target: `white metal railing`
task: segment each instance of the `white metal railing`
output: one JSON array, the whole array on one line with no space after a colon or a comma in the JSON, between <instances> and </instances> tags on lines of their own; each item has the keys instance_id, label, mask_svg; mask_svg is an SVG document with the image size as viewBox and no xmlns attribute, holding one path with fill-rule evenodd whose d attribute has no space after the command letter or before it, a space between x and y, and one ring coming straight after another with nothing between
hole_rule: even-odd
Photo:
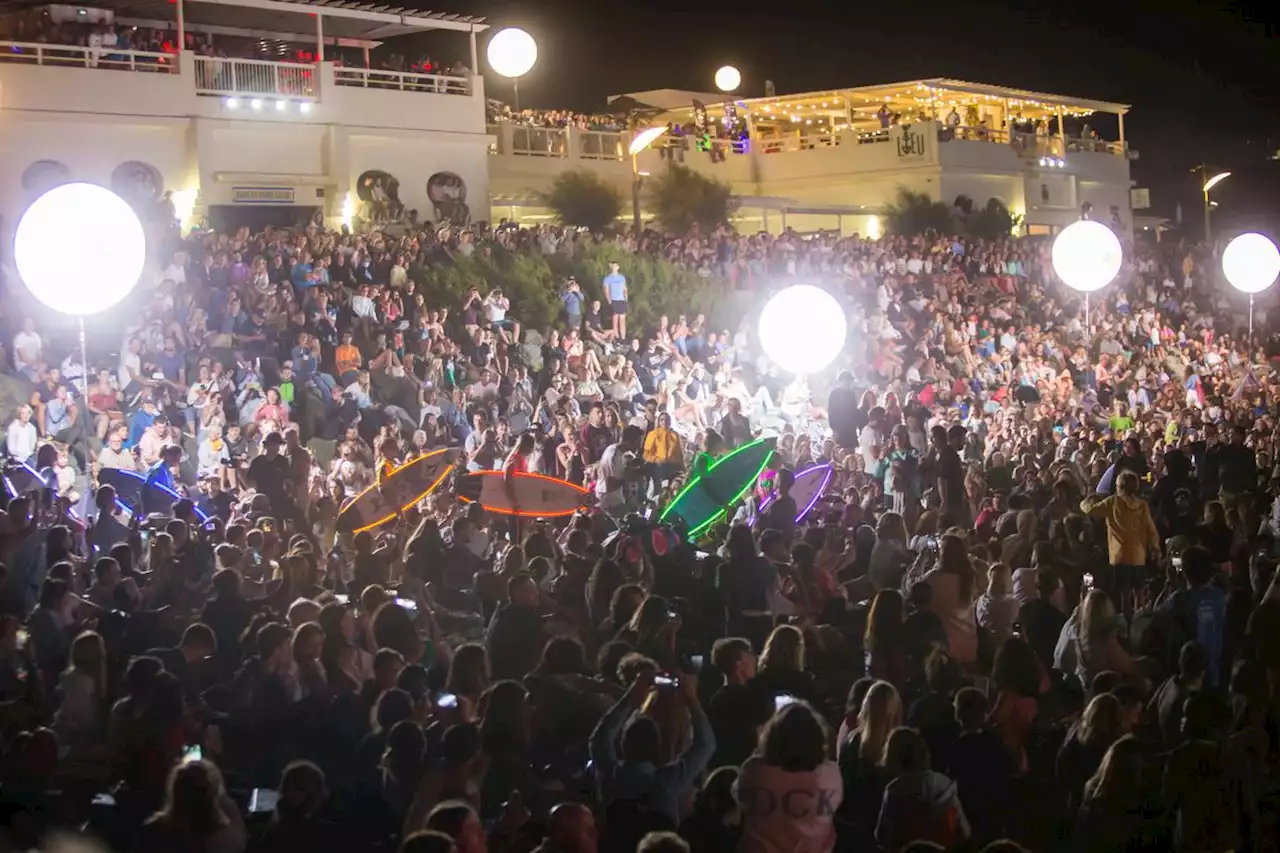
<instances>
[{"instance_id":1,"label":"white metal railing","mask_svg":"<svg viewBox=\"0 0 1280 853\"><path fill-rule=\"evenodd\" d=\"M626 156L627 147L624 143L624 134L615 132L603 131L589 131L576 131L580 139L578 151L578 156L584 159L599 160L623 160Z\"/></svg>"},{"instance_id":2,"label":"white metal railing","mask_svg":"<svg viewBox=\"0 0 1280 853\"><path fill-rule=\"evenodd\" d=\"M567 130L558 128L540 128L516 125L511 128L511 150L503 152L514 155L559 158L566 158L570 156Z\"/></svg>"},{"instance_id":3,"label":"white metal railing","mask_svg":"<svg viewBox=\"0 0 1280 853\"><path fill-rule=\"evenodd\" d=\"M472 92L469 78L455 76L369 69L354 67L334 67L334 85L456 95L468 95Z\"/></svg>"},{"instance_id":4,"label":"white metal railing","mask_svg":"<svg viewBox=\"0 0 1280 853\"><path fill-rule=\"evenodd\" d=\"M841 142L841 135L837 132L818 132L780 137L760 139L757 143L758 150L762 153L769 154L840 146Z\"/></svg>"},{"instance_id":5,"label":"white metal railing","mask_svg":"<svg viewBox=\"0 0 1280 853\"><path fill-rule=\"evenodd\" d=\"M0 41L0 63L110 69L116 70L178 73L176 57L163 53L80 46Z\"/></svg>"},{"instance_id":6,"label":"white metal railing","mask_svg":"<svg viewBox=\"0 0 1280 853\"><path fill-rule=\"evenodd\" d=\"M316 66L309 64L209 57L195 57L196 91L199 95L238 96L283 96L313 98L317 95Z\"/></svg>"}]
</instances>

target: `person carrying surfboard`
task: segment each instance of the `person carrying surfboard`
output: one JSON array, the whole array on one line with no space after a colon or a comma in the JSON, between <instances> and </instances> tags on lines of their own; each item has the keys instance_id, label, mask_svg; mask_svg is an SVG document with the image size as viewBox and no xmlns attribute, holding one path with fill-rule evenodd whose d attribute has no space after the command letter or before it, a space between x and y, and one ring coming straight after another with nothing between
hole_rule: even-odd
<instances>
[{"instance_id":1,"label":"person carrying surfboard","mask_svg":"<svg viewBox=\"0 0 1280 853\"><path fill-rule=\"evenodd\" d=\"M512 523L513 542L518 543L522 542L521 531L521 511L515 483L518 475L529 473L529 459L534 450L535 441L532 432L526 432L521 434L515 446L509 454L503 465L504 493L510 502L513 510Z\"/></svg>"}]
</instances>

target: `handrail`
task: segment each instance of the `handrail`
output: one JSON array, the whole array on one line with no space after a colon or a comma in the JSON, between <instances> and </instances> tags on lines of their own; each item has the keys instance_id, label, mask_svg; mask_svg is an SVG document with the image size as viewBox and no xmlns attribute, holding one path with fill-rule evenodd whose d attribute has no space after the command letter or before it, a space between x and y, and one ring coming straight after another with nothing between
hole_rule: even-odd
<instances>
[{"instance_id":1,"label":"handrail","mask_svg":"<svg viewBox=\"0 0 1280 853\"><path fill-rule=\"evenodd\" d=\"M173 55L159 52L139 51L109 47L93 47L8 41L0 41L0 63L45 65L67 67L102 68L113 70L142 71L168 73L178 73L178 67Z\"/></svg>"},{"instance_id":2,"label":"handrail","mask_svg":"<svg viewBox=\"0 0 1280 853\"><path fill-rule=\"evenodd\" d=\"M511 148L503 153L519 156L545 157L563 159L570 158L567 130L559 128L545 128L517 125L511 125Z\"/></svg>"},{"instance_id":3,"label":"handrail","mask_svg":"<svg viewBox=\"0 0 1280 853\"><path fill-rule=\"evenodd\" d=\"M317 95L316 66L310 64L261 60L201 56L195 58L196 93L200 95L231 96L277 95L295 97L313 98Z\"/></svg>"},{"instance_id":4,"label":"handrail","mask_svg":"<svg viewBox=\"0 0 1280 853\"><path fill-rule=\"evenodd\" d=\"M622 161L626 156L624 142L625 134L616 132L582 130L577 132L580 138L578 150L578 156L584 159Z\"/></svg>"},{"instance_id":5,"label":"handrail","mask_svg":"<svg viewBox=\"0 0 1280 853\"><path fill-rule=\"evenodd\" d=\"M457 95L471 95L471 83L469 78L448 75L395 71L338 66L334 68L334 79L335 85Z\"/></svg>"}]
</instances>

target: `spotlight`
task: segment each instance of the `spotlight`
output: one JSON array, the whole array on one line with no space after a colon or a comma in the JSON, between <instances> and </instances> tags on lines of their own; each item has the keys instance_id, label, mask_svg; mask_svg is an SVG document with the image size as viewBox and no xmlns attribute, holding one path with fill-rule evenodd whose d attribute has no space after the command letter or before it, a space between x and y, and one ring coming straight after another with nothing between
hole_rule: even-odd
<instances>
[{"instance_id":1,"label":"spotlight","mask_svg":"<svg viewBox=\"0 0 1280 853\"><path fill-rule=\"evenodd\" d=\"M239 102L237 98L232 97L228 97L224 101L226 108L234 110L239 107Z\"/></svg>"},{"instance_id":2,"label":"spotlight","mask_svg":"<svg viewBox=\"0 0 1280 853\"><path fill-rule=\"evenodd\" d=\"M276 109L278 112L282 112L286 111L288 106L288 102L284 100L280 100L276 102Z\"/></svg>"},{"instance_id":3,"label":"spotlight","mask_svg":"<svg viewBox=\"0 0 1280 853\"><path fill-rule=\"evenodd\" d=\"M299 107L301 114L307 114L311 112L312 106L311 102L304 101L300 103Z\"/></svg>"},{"instance_id":4,"label":"spotlight","mask_svg":"<svg viewBox=\"0 0 1280 853\"><path fill-rule=\"evenodd\" d=\"M1048 162L1046 158L1042 157L1040 158L1039 159L1039 164L1042 168L1046 166Z\"/></svg>"},{"instance_id":5,"label":"spotlight","mask_svg":"<svg viewBox=\"0 0 1280 853\"><path fill-rule=\"evenodd\" d=\"M263 102L260 98L255 98L250 101L250 107L254 110L261 110L263 106Z\"/></svg>"}]
</instances>

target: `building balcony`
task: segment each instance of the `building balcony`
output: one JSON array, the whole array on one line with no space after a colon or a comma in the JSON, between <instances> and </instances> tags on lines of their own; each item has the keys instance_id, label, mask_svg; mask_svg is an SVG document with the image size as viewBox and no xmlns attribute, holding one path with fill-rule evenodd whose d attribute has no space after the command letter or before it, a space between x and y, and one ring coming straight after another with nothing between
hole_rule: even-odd
<instances>
[{"instance_id":1,"label":"building balcony","mask_svg":"<svg viewBox=\"0 0 1280 853\"><path fill-rule=\"evenodd\" d=\"M485 131L483 78L463 77L343 67L331 62L304 63L198 56L188 50L178 54L106 50L78 46L0 42L0 89L4 94L4 110L58 111L121 116L194 117L271 121L294 120L300 115L331 123L483 135Z\"/></svg>"}]
</instances>

